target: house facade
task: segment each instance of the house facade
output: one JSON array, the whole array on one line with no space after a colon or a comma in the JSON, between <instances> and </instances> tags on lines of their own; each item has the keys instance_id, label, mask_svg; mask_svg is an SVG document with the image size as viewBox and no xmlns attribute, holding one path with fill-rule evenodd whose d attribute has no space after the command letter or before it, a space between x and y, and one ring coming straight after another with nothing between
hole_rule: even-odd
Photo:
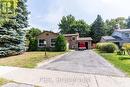
<instances>
[{"instance_id":1,"label":"house facade","mask_svg":"<svg viewBox=\"0 0 130 87\"><path fill-rule=\"evenodd\" d=\"M74 34L64 34L64 36L66 39L68 48L71 49L79 49L79 45L80 43L84 43L86 48L87 49L91 49L92 39L91 37L80 38L78 33ZM56 33L49 31L44 31L44 32L40 34L37 38L38 42L38 48L44 48L45 46L44 41L46 41L46 47L51 49L55 48L55 43L56 39L59 34L60 33Z\"/></svg>"},{"instance_id":2,"label":"house facade","mask_svg":"<svg viewBox=\"0 0 130 87\"><path fill-rule=\"evenodd\" d=\"M121 46L125 43L130 43L130 29L115 29L115 30L111 36L104 36L101 38L101 42L114 42L115 43L119 46Z\"/></svg>"}]
</instances>

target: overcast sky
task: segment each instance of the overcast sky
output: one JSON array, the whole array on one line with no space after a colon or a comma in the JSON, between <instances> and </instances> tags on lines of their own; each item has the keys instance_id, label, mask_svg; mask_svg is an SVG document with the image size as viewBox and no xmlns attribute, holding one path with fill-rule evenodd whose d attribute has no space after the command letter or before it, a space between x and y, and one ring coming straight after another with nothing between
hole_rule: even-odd
<instances>
[{"instance_id":1,"label":"overcast sky","mask_svg":"<svg viewBox=\"0 0 130 87\"><path fill-rule=\"evenodd\" d=\"M104 21L105 19L109 19L119 17L126 17L130 16L130 0L28 0L28 10L32 12L31 13L29 17L29 22L32 28L33 27L41 28L41 30L49 30L57 32L58 30L58 23L59 23L61 18L65 15L72 14L77 19L83 19L89 24L91 24L95 19L98 13L99 14L103 17Z\"/></svg>"}]
</instances>

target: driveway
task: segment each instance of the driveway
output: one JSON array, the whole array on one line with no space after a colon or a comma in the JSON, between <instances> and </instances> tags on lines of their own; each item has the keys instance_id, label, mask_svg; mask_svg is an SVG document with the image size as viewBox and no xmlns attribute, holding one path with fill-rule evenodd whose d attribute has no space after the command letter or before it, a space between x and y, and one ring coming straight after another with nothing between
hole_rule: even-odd
<instances>
[{"instance_id":1,"label":"driveway","mask_svg":"<svg viewBox=\"0 0 130 87\"><path fill-rule=\"evenodd\" d=\"M49 62L49 63L39 67L41 69L53 70L57 71L72 72L79 73L94 74L101 75L116 76L125 76L124 73L123 73L119 70L117 69L109 63L96 53L94 51L90 50L87 50L83 51L75 51L63 56L63 57L60 58L51 62Z\"/></svg>"}]
</instances>

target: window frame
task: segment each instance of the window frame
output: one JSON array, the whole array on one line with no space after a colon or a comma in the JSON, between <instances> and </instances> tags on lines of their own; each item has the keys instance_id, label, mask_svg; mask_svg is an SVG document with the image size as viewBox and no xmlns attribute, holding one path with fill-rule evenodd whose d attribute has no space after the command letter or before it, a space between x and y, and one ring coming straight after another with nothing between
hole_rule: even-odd
<instances>
[{"instance_id":1,"label":"window frame","mask_svg":"<svg viewBox=\"0 0 130 87\"><path fill-rule=\"evenodd\" d=\"M51 38L50 41L50 47L54 47L55 47L56 40L56 38ZM55 42L53 42L53 46L52 45L52 39L55 40Z\"/></svg>"},{"instance_id":2,"label":"window frame","mask_svg":"<svg viewBox=\"0 0 130 87\"><path fill-rule=\"evenodd\" d=\"M45 39L38 39L38 47L45 47L44 42L42 43L40 43L40 40L44 40L45 42ZM42 44L44 46L39 45Z\"/></svg>"}]
</instances>

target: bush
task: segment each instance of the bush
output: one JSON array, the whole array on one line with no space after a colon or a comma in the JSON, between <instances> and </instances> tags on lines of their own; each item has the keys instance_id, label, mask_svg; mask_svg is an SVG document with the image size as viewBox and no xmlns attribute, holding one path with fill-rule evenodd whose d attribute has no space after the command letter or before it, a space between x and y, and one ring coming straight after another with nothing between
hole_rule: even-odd
<instances>
[{"instance_id":1,"label":"bush","mask_svg":"<svg viewBox=\"0 0 130 87\"><path fill-rule=\"evenodd\" d=\"M130 43L124 43L122 47L122 49L126 50L129 55L130 55Z\"/></svg>"},{"instance_id":2,"label":"bush","mask_svg":"<svg viewBox=\"0 0 130 87\"><path fill-rule=\"evenodd\" d=\"M117 45L113 43L107 42L109 43L99 43L96 45L96 49L100 49L98 50L109 53L112 53L118 49Z\"/></svg>"},{"instance_id":3,"label":"bush","mask_svg":"<svg viewBox=\"0 0 130 87\"><path fill-rule=\"evenodd\" d=\"M37 49L37 43L38 43L36 39L31 39L29 45L29 49L27 50L32 51L36 51Z\"/></svg>"},{"instance_id":4,"label":"bush","mask_svg":"<svg viewBox=\"0 0 130 87\"><path fill-rule=\"evenodd\" d=\"M67 43L65 37L63 35L59 35L56 39L55 47L56 51L66 51L67 47Z\"/></svg>"}]
</instances>

